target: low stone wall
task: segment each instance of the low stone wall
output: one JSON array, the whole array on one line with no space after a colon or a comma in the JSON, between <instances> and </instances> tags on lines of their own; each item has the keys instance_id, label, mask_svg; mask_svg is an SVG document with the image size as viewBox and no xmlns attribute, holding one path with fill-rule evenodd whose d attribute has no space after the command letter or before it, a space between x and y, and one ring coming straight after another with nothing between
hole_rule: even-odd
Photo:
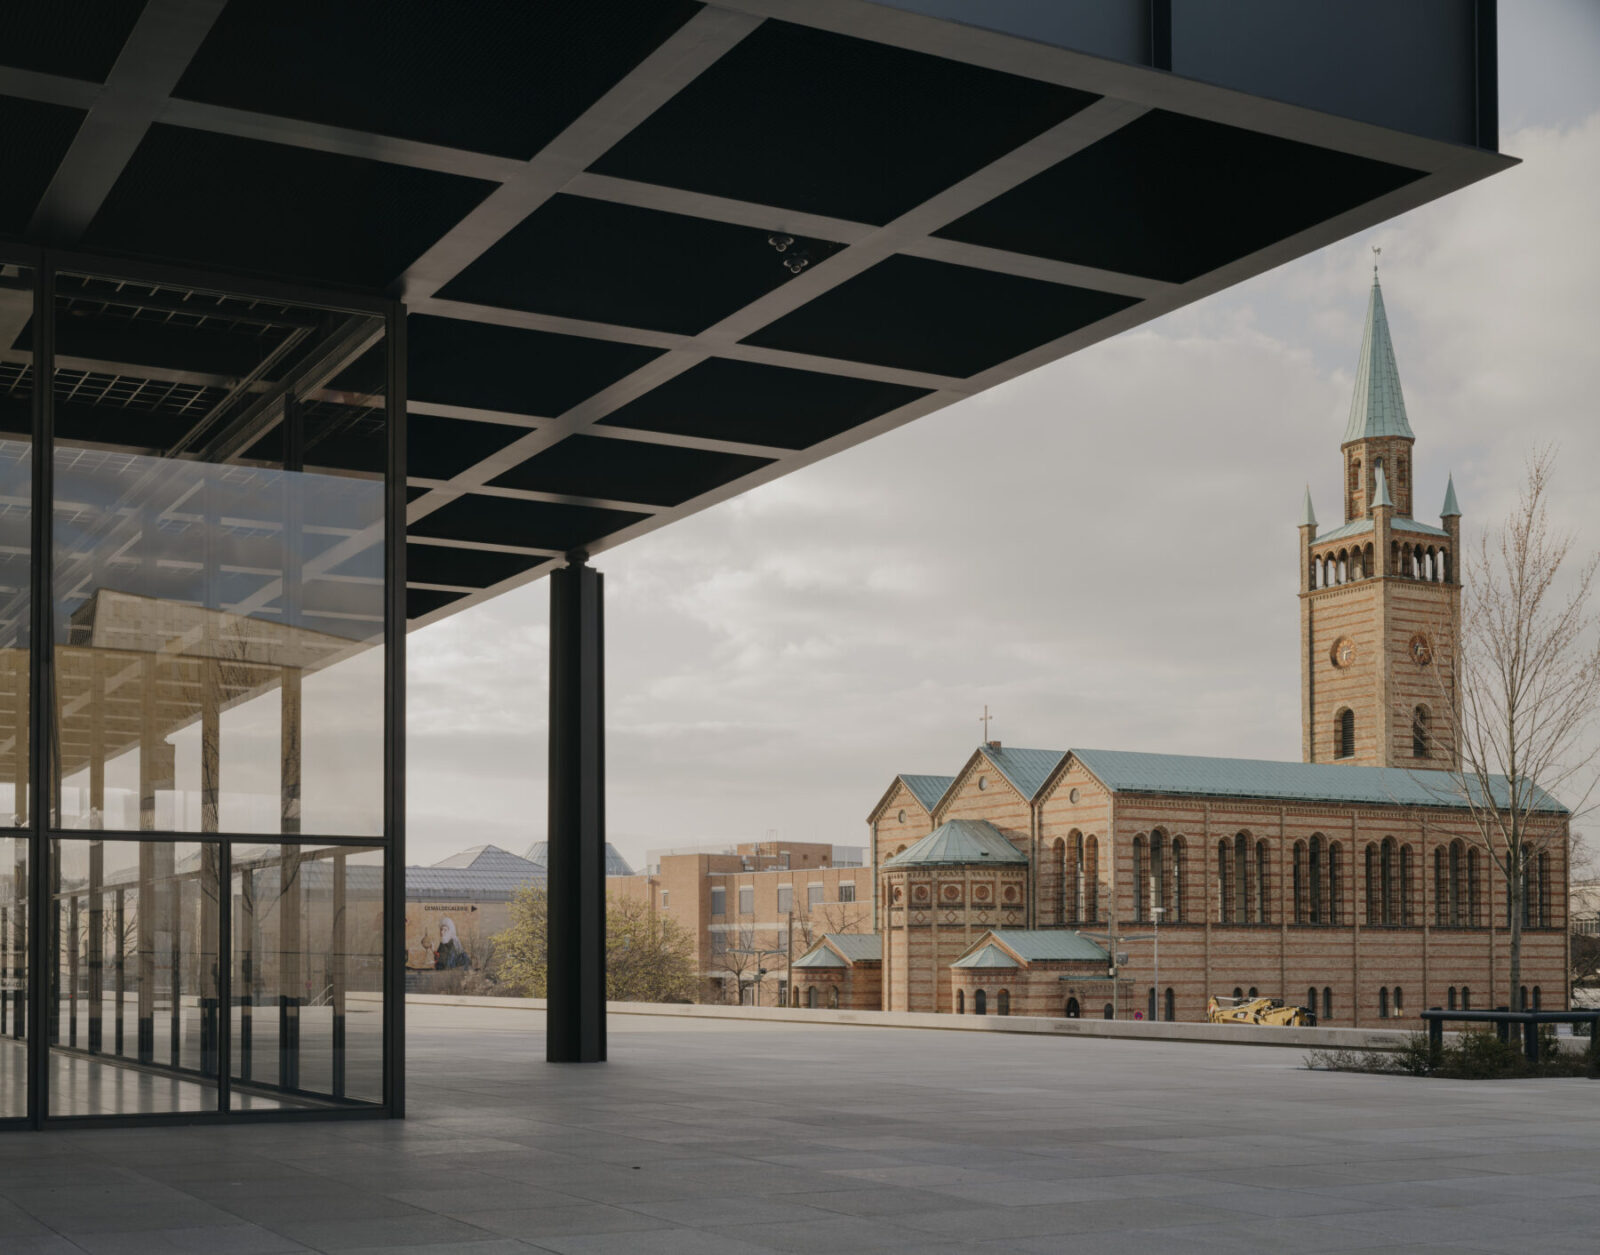
<instances>
[{"instance_id":1,"label":"low stone wall","mask_svg":"<svg viewBox=\"0 0 1600 1255\"><path fill-rule=\"evenodd\" d=\"M1394 1050L1404 1045L1411 1031L1420 1031L1420 1024L1386 1029L1271 1027L1184 1022L1117 1021L988 1015L983 1016L846 1010L811 1010L794 1008L609 1002L608 1015L673 1017L846 1026L908 1028L946 1031L1020 1033L1146 1041L1172 1041L1301 1049ZM522 1011L544 1011L544 999L419 995L407 995L408 1005L454 1005Z\"/></svg>"}]
</instances>

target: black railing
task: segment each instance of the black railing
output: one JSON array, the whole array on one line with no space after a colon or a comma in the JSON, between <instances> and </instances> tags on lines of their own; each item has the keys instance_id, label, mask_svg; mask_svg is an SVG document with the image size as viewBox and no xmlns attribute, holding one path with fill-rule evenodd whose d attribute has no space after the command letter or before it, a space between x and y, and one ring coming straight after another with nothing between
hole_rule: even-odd
<instances>
[{"instance_id":1,"label":"black railing","mask_svg":"<svg viewBox=\"0 0 1600 1255\"><path fill-rule=\"evenodd\" d=\"M1491 1011L1447 1010L1435 1007L1422 1011L1421 1016L1427 1026L1431 1067L1438 1068L1442 1062L1443 1042L1443 1027L1446 1022L1493 1023L1501 1041L1509 1044L1512 1025L1521 1025L1525 1058L1530 1065L1540 1062L1540 1026L1549 1023L1589 1024L1588 1077L1600 1079L1600 1011L1512 1011L1502 1008Z\"/></svg>"}]
</instances>

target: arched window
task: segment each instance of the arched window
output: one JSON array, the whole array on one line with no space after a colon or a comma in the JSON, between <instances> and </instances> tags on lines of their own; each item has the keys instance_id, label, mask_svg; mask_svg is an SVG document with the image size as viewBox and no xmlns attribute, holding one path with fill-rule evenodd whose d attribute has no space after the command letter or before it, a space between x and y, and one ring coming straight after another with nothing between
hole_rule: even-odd
<instances>
[{"instance_id":1,"label":"arched window","mask_svg":"<svg viewBox=\"0 0 1600 1255\"><path fill-rule=\"evenodd\" d=\"M1271 915L1269 903L1270 878L1269 873L1269 854L1267 842L1263 839L1256 842L1255 895L1255 922L1263 924L1271 922Z\"/></svg>"},{"instance_id":2,"label":"arched window","mask_svg":"<svg viewBox=\"0 0 1600 1255\"><path fill-rule=\"evenodd\" d=\"M1234 892L1234 866L1228 841L1224 838L1218 841L1217 854L1219 897L1219 923L1231 923L1233 918Z\"/></svg>"},{"instance_id":3,"label":"arched window","mask_svg":"<svg viewBox=\"0 0 1600 1255\"><path fill-rule=\"evenodd\" d=\"M1106 1003L1103 1008L1103 1018L1108 1021L1115 1019L1114 1007L1112 1003Z\"/></svg>"},{"instance_id":4,"label":"arched window","mask_svg":"<svg viewBox=\"0 0 1600 1255\"><path fill-rule=\"evenodd\" d=\"M1451 558L1448 550L1441 550L1441 577L1443 582L1448 584L1452 581L1451 562Z\"/></svg>"},{"instance_id":5,"label":"arched window","mask_svg":"<svg viewBox=\"0 0 1600 1255\"><path fill-rule=\"evenodd\" d=\"M1081 1010L1079 1002L1076 997L1068 997L1064 1006L1065 1018L1080 1018L1081 1014Z\"/></svg>"},{"instance_id":6,"label":"arched window","mask_svg":"<svg viewBox=\"0 0 1600 1255\"><path fill-rule=\"evenodd\" d=\"M1467 895L1468 917L1471 927L1478 927L1481 923L1480 883L1480 863L1479 852L1475 847L1467 850Z\"/></svg>"},{"instance_id":7,"label":"arched window","mask_svg":"<svg viewBox=\"0 0 1600 1255\"><path fill-rule=\"evenodd\" d=\"M1084 874L1086 888L1084 892L1085 914L1084 918L1090 922L1097 922L1099 917L1098 839L1092 835L1085 839Z\"/></svg>"},{"instance_id":8,"label":"arched window","mask_svg":"<svg viewBox=\"0 0 1600 1255\"><path fill-rule=\"evenodd\" d=\"M1519 996L1517 1004L1514 1010L1521 1011L1529 1010L1529 994L1527 985L1522 985L1519 990Z\"/></svg>"},{"instance_id":9,"label":"arched window","mask_svg":"<svg viewBox=\"0 0 1600 1255\"><path fill-rule=\"evenodd\" d=\"M1066 846L1064 840L1057 838L1047 849L1040 876L1040 899L1041 915L1050 922L1064 924L1067 920L1063 887L1066 868Z\"/></svg>"},{"instance_id":10,"label":"arched window","mask_svg":"<svg viewBox=\"0 0 1600 1255\"><path fill-rule=\"evenodd\" d=\"M1312 1015L1316 1015L1318 1003L1317 987L1310 987L1305 1005Z\"/></svg>"},{"instance_id":11,"label":"arched window","mask_svg":"<svg viewBox=\"0 0 1600 1255\"><path fill-rule=\"evenodd\" d=\"M1250 923L1252 916L1252 908L1250 888L1251 840L1248 833L1242 831L1236 834L1234 841L1236 892L1235 918L1238 923Z\"/></svg>"},{"instance_id":12,"label":"arched window","mask_svg":"<svg viewBox=\"0 0 1600 1255\"><path fill-rule=\"evenodd\" d=\"M1337 582L1342 585L1349 580L1348 551L1341 550L1337 557Z\"/></svg>"},{"instance_id":13,"label":"arched window","mask_svg":"<svg viewBox=\"0 0 1600 1255\"><path fill-rule=\"evenodd\" d=\"M1405 926L1410 926L1413 922L1412 900L1414 879L1413 868L1413 851L1410 844L1400 846L1400 864L1398 906L1393 922Z\"/></svg>"},{"instance_id":14,"label":"arched window","mask_svg":"<svg viewBox=\"0 0 1600 1255\"><path fill-rule=\"evenodd\" d=\"M1436 927L1445 927L1448 922L1448 880L1446 868L1446 850L1442 847L1436 847L1434 854L1434 898L1435 914L1434 923Z\"/></svg>"},{"instance_id":15,"label":"arched window","mask_svg":"<svg viewBox=\"0 0 1600 1255\"><path fill-rule=\"evenodd\" d=\"M1381 987L1379 995L1379 1018L1384 1019L1389 1018L1390 1014L1389 1003L1389 995L1387 987Z\"/></svg>"},{"instance_id":16,"label":"arched window","mask_svg":"<svg viewBox=\"0 0 1600 1255\"><path fill-rule=\"evenodd\" d=\"M1457 1010L1457 991L1455 986L1449 986L1447 993L1447 1009L1452 1010Z\"/></svg>"},{"instance_id":17,"label":"arched window","mask_svg":"<svg viewBox=\"0 0 1600 1255\"><path fill-rule=\"evenodd\" d=\"M1171 849L1172 857L1172 906L1171 923L1182 923L1184 919L1186 887L1186 842L1182 836L1173 837Z\"/></svg>"},{"instance_id":18,"label":"arched window","mask_svg":"<svg viewBox=\"0 0 1600 1255\"><path fill-rule=\"evenodd\" d=\"M1333 1004L1331 987L1324 987L1323 992L1323 1002L1321 1019L1330 1021L1333 1016Z\"/></svg>"},{"instance_id":19,"label":"arched window","mask_svg":"<svg viewBox=\"0 0 1600 1255\"><path fill-rule=\"evenodd\" d=\"M1552 923L1549 852L1541 849L1534 858L1538 881L1538 892L1535 904L1537 912L1537 927L1548 928Z\"/></svg>"},{"instance_id":20,"label":"arched window","mask_svg":"<svg viewBox=\"0 0 1600 1255\"><path fill-rule=\"evenodd\" d=\"M1083 834L1076 830L1069 833L1068 842L1069 867L1068 872L1067 899L1069 906L1069 918L1071 922L1082 922L1085 918L1085 848Z\"/></svg>"},{"instance_id":21,"label":"arched window","mask_svg":"<svg viewBox=\"0 0 1600 1255\"><path fill-rule=\"evenodd\" d=\"M1368 543L1364 548L1363 553L1363 569L1366 577L1371 577L1374 573L1374 567L1373 556L1374 552L1372 544Z\"/></svg>"},{"instance_id":22,"label":"arched window","mask_svg":"<svg viewBox=\"0 0 1600 1255\"><path fill-rule=\"evenodd\" d=\"M1175 1021L1175 997L1173 987L1168 987L1164 994L1164 1017L1166 1021L1171 1022ZM1537 1001L1537 988L1535 993Z\"/></svg>"},{"instance_id":23,"label":"arched window","mask_svg":"<svg viewBox=\"0 0 1600 1255\"><path fill-rule=\"evenodd\" d=\"M1466 922L1463 916L1462 869L1462 842L1458 839L1450 844L1448 852L1448 921L1450 926L1458 927Z\"/></svg>"},{"instance_id":24,"label":"arched window","mask_svg":"<svg viewBox=\"0 0 1600 1255\"><path fill-rule=\"evenodd\" d=\"M1148 991L1146 1018L1150 1021L1155 1021L1157 1014L1157 990L1152 986Z\"/></svg>"},{"instance_id":25,"label":"arched window","mask_svg":"<svg viewBox=\"0 0 1600 1255\"><path fill-rule=\"evenodd\" d=\"M1365 848L1364 857L1364 874L1366 905L1366 923L1370 926L1376 925L1382 922L1381 889L1381 880L1379 872L1379 859L1377 846L1369 842Z\"/></svg>"},{"instance_id":26,"label":"arched window","mask_svg":"<svg viewBox=\"0 0 1600 1255\"><path fill-rule=\"evenodd\" d=\"M1244 996L1243 991L1241 987L1235 987L1232 995L1235 1000L1242 1000Z\"/></svg>"},{"instance_id":27,"label":"arched window","mask_svg":"<svg viewBox=\"0 0 1600 1255\"><path fill-rule=\"evenodd\" d=\"M997 1014L1000 1016L1008 1016L1010 1012L1010 996L1008 990L1002 989L997 993Z\"/></svg>"},{"instance_id":28,"label":"arched window","mask_svg":"<svg viewBox=\"0 0 1600 1255\"><path fill-rule=\"evenodd\" d=\"M960 1015L965 1013L965 998L963 990L957 990L956 995L956 1014Z\"/></svg>"},{"instance_id":29,"label":"arched window","mask_svg":"<svg viewBox=\"0 0 1600 1255\"><path fill-rule=\"evenodd\" d=\"M1132 914L1135 921L1144 921L1147 917L1147 895L1145 851L1146 838L1142 834L1134 836L1132 844L1133 879L1133 909Z\"/></svg>"},{"instance_id":30,"label":"arched window","mask_svg":"<svg viewBox=\"0 0 1600 1255\"><path fill-rule=\"evenodd\" d=\"M1420 705L1414 708L1412 722L1413 756L1422 759L1429 758L1431 754L1430 725L1430 714L1427 707Z\"/></svg>"},{"instance_id":31,"label":"arched window","mask_svg":"<svg viewBox=\"0 0 1600 1255\"><path fill-rule=\"evenodd\" d=\"M1305 843L1298 841L1293 846L1292 859L1292 919L1295 924L1302 924L1306 922L1305 862Z\"/></svg>"},{"instance_id":32,"label":"arched window","mask_svg":"<svg viewBox=\"0 0 1600 1255\"><path fill-rule=\"evenodd\" d=\"M838 986L834 985L829 987L828 998L828 1005L829 1009L839 1009L840 996Z\"/></svg>"},{"instance_id":33,"label":"arched window","mask_svg":"<svg viewBox=\"0 0 1600 1255\"><path fill-rule=\"evenodd\" d=\"M1386 837L1380 847L1380 871L1381 893L1380 905L1381 921L1384 925L1391 925L1397 922L1398 916L1396 897L1397 886L1396 843L1392 837Z\"/></svg>"},{"instance_id":34,"label":"arched window","mask_svg":"<svg viewBox=\"0 0 1600 1255\"><path fill-rule=\"evenodd\" d=\"M1323 903L1323 848L1324 840L1321 833L1313 834L1309 844L1308 857L1309 919L1312 924L1320 924L1324 922L1322 909Z\"/></svg>"},{"instance_id":35,"label":"arched window","mask_svg":"<svg viewBox=\"0 0 1600 1255\"><path fill-rule=\"evenodd\" d=\"M1399 574L1404 574L1400 557L1400 549L1398 541L1391 541L1391 545L1390 564L1389 568L1392 573Z\"/></svg>"},{"instance_id":36,"label":"arched window","mask_svg":"<svg viewBox=\"0 0 1600 1255\"><path fill-rule=\"evenodd\" d=\"M1340 924L1343 916L1342 908L1343 894L1341 846L1336 842L1330 842L1327 850L1328 872L1327 923L1334 925Z\"/></svg>"},{"instance_id":37,"label":"arched window","mask_svg":"<svg viewBox=\"0 0 1600 1255\"><path fill-rule=\"evenodd\" d=\"M1403 1014L1403 991L1401 987L1397 986L1393 988L1392 1001L1392 1012L1395 1017L1401 1017Z\"/></svg>"},{"instance_id":38,"label":"arched window","mask_svg":"<svg viewBox=\"0 0 1600 1255\"><path fill-rule=\"evenodd\" d=\"M1170 918L1170 903L1168 899L1168 890L1166 868L1166 836L1160 829L1152 830L1150 842L1150 873L1152 888L1151 898L1154 904L1162 909L1162 915L1157 918L1165 920Z\"/></svg>"},{"instance_id":39,"label":"arched window","mask_svg":"<svg viewBox=\"0 0 1600 1255\"><path fill-rule=\"evenodd\" d=\"M1251 987L1248 992L1248 998L1255 999L1260 996L1257 987Z\"/></svg>"},{"instance_id":40,"label":"arched window","mask_svg":"<svg viewBox=\"0 0 1600 1255\"><path fill-rule=\"evenodd\" d=\"M1338 713L1336 721L1335 742L1335 758L1349 758L1355 755L1355 716L1352 710L1345 708Z\"/></svg>"},{"instance_id":41,"label":"arched window","mask_svg":"<svg viewBox=\"0 0 1600 1255\"><path fill-rule=\"evenodd\" d=\"M815 986L806 988L806 1005L807 1009L817 1009L817 992Z\"/></svg>"},{"instance_id":42,"label":"arched window","mask_svg":"<svg viewBox=\"0 0 1600 1255\"><path fill-rule=\"evenodd\" d=\"M982 989L978 989L975 993L974 998L974 1013L980 1016L985 1015L987 1010L987 1005L986 991Z\"/></svg>"},{"instance_id":43,"label":"arched window","mask_svg":"<svg viewBox=\"0 0 1600 1255\"><path fill-rule=\"evenodd\" d=\"M1534 986L1532 990L1532 1010L1537 1011L1542 1009L1541 986Z\"/></svg>"},{"instance_id":44,"label":"arched window","mask_svg":"<svg viewBox=\"0 0 1600 1255\"><path fill-rule=\"evenodd\" d=\"M1460 990L1461 1000L1461 1010L1471 1010L1471 1000L1470 989L1464 985Z\"/></svg>"}]
</instances>

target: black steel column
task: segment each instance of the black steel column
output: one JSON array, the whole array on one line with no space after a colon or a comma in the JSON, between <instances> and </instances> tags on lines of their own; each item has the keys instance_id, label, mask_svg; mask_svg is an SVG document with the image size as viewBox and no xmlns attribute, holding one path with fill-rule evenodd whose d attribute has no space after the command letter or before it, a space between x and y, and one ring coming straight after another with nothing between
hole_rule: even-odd
<instances>
[{"instance_id":1,"label":"black steel column","mask_svg":"<svg viewBox=\"0 0 1600 1255\"><path fill-rule=\"evenodd\" d=\"M602 575L586 565L586 554L570 554L568 566L551 574L550 630L548 834L548 953L547 1060L551 1062L593 1062L606 1060L605 979L603 596Z\"/></svg>"}]
</instances>

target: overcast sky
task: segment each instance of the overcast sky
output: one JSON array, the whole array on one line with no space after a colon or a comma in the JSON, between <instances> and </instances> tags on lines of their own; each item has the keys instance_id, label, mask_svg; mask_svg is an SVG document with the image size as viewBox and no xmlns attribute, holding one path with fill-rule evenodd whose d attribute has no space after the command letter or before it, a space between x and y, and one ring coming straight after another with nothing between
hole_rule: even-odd
<instances>
[{"instance_id":1,"label":"overcast sky","mask_svg":"<svg viewBox=\"0 0 1600 1255\"><path fill-rule=\"evenodd\" d=\"M1416 515L1433 521L1453 469L1468 537L1514 504L1525 454L1546 441L1561 447L1555 511L1587 551L1600 547L1600 242L1600 5L1590 0L1521 0L1501 6L1501 148L1524 164L1438 202L599 557L607 588L610 839L637 862L648 847L780 837L861 844L866 815L896 772L954 773L979 740L983 705L995 714L991 735L1009 744L1063 749L1076 746L1299 759L1297 521L1307 481L1323 526L1339 523L1340 450L1370 280L1372 245L1381 245L1384 292L1415 444ZM519 851L545 834L547 583L538 582L410 637L409 862L429 862L485 840Z\"/></svg>"}]
</instances>

